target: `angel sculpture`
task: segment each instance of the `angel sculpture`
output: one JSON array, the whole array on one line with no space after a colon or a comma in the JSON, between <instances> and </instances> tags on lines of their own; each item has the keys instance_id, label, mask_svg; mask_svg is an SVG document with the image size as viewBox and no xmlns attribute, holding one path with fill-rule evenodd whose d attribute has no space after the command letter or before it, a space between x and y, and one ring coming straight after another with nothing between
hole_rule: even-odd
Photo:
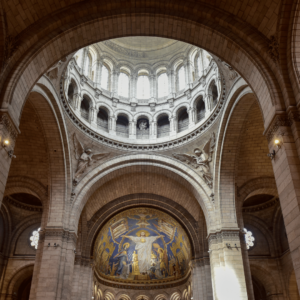
<instances>
[{"instance_id":1,"label":"angel sculpture","mask_svg":"<svg viewBox=\"0 0 300 300\"><path fill-rule=\"evenodd\" d=\"M213 182L213 177L210 171L210 167L209 164L212 160L212 154L214 149L215 143L215 136L213 132L210 139L206 144L205 144L202 150L198 148L194 148L194 154L196 155L180 154L173 154L174 157L179 160L190 165L194 168L197 169L199 168L201 173L203 173L202 176L204 180L210 188L212 188Z\"/></svg>"},{"instance_id":2,"label":"angel sculpture","mask_svg":"<svg viewBox=\"0 0 300 300\"><path fill-rule=\"evenodd\" d=\"M74 178L74 184L76 185L81 174L83 174L87 168L97 161L98 161L110 155L110 153L103 153L93 154L92 150L88 148L85 149L82 144L82 143L78 141L76 134L74 132L73 139L75 152L75 156L78 161L78 163Z\"/></svg>"}]
</instances>

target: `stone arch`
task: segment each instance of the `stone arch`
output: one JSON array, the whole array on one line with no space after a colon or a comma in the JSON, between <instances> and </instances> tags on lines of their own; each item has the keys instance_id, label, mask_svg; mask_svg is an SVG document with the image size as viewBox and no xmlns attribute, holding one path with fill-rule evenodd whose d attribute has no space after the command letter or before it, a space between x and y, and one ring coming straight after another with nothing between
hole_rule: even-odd
<instances>
[{"instance_id":1,"label":"stone arch","mask_svg":"<svg viewBox=\"0 0 300 300\"><path fill-rule=\"evenodd\" d=\"M243 123L238 120L244 119L256 99L250 88L246 87L245 83L242 79L237 85L236 90L229 93L229 99L224 110L223 117L223 121L220 126L218 134L218 139L216 145L216 151L215 156L220 158L214 166L216 175L215 182L215 189L218 193L215 201L217 201L217 206L219 206L219 211L223 210L223 204L227 207L228 214L226 218L222 215L219 216L219 221L227 227L237 227L237 214L236 203L232 201L232 197L235 197L235 158L238 152L238 145L232 141L238 138L242 132ZM218 200L222 198L222 202Z\"/></svg>"},{"instance_id":2,"label":"stone arch","mask_svg":"<svg viewBox=\"0 0 300 300\"><path fill-rule=\"evenodd\" d=\"M150 113L146 112L138 112L138 113L134 115L133 120L135 122L137 122L138 119L142 117L146 118L150 121L148 122L152 122L153 118L153 117Z\"/></svg>"},{"instance_id":3,"label":"stone arch","mask_svg":"<svg viewBox=\"0 0 300 300\"><path fill-rule=\"evenodd\" d=\"M99 111L99 109L104 108L107 110L109 116L113 116L114 113L112 107L105 103L101 103L97 104L97 111Z\"/></svg>"},{"instance_id":4,"label":"stone arch","mask_svg":"<svg viewBox=\"0 0 300 300\"><path fill-rule=\"evenodd\" d=\"M206 5L201 4L201 10L194 9L187 12L188 18L176 22L176 27L187 28L184 35L176 30L161 30L157 32L150 26L128 26L132 31L127 35L154 35L182 40L196 45L219 56L230 64L241 74L248 80L253 88L257 93L264 111L265 120L269 122L274 112L274 107L272 107L272 98L278 109L283 109L283 97L280 90L279 85L284 83L278 82L271 73L269 67L272 63L271 59L264 60L257 55L258 49L266 53L266 49L260 49L262 43L254 42L255 38L260 42L263 38L250 27L237 25L235 40L230 42L231 51L224 51L224 48L216 46L215 44L207 41L217 40L222 45L226 45L229 37L227 30L227 26L224 26L224 21L227 25L226 14L217 16L213 30L206 26L191 21L196 12L203 11L203 15L200 18L198 14L197 20L205 20L210 10ZM80 15L73 14L77 19L77 23L82 24L77 30L79 36L84 33L88 32L87 27L93 26L99 29L93 30L93 37L87 36L82 42L74 41L75 45L71 51L67 46L63 49L54 49L52 54L51 59L43 59L47 52L47 47L40 47L46 43L47 29L45 21L35 27L45 38L38 42L35 41L35 49L28 50L32 44L27 41L27 47L22 47L15 54L9 65L17 64L14 68L8 68L3 77L9 78L5 85L12 88L7 90L2 95L2 99L7 99L8 103L11 103L16 110L15 119L19 119L20 109L17 107L22 107L22 103L38 77L46 71L49 66L62 57L84 46L106 38L122 36L122 28L115 27L116 33L109 35L106 30L101 30L102 26L110 24L117 24L118 16L112 17L104 20L102 19L95 21L90 19L88 24L84 24L83 19L85 14L91 15L91 4L85 4L85 6L78 4ZM74 37L74 33L71 29L73 25L66 23L66 30L59 35L58 30L53 23L51 41L48 46L54 48L52 43L60 43L60 39L69 40L70 36ZM163 19L162 27L168 26L169 27L173 26L173 18L177 13L171 9ZM134 18L135 24L142 24L151 16L143 13L143 17L138 14ZM21 74L32 79L27 84L28 88L18 79ZM249 41L243 41L242 37L245 30L250 30L253 34L249 35ZM65 22L66 12L57 12L57 19ZM124 23L131 23L126 14L122 16ZM198 39L204 32L206 30L208 39ZM238 62L233 60L232 50L239 58ZM14 70L14 74L8 74L8 70ZM31 59L33 53L37 54L34 60ZM27 55L22 54L22 50L27 51ZM21 58L30 63L24 64ZM190 31L193 32L193 36L186 33ZM153 16L153 22L158 17ZM285 86L281 88L285 93ZM134 28L139 28L137 33ZM41 49L38 53L34 50ZM21 61L18 66L16 61ZM53 22L56 18L52 16ZM279 72L274 68L276 74ZM123 11L121 7L119 13ZM254 72L257 76L253 77ZM39 65L39 68L33 67ZM108 13L105 17L109 17ZM32 76L27 76L31 73Z\"/></svg>"},{"instance_id":5,"label":"stone arch","mask_svg":"<svg viewBox=\"0 0 300 300\"><path fill-rule=\"evenodd\" d=\"M171 295L170 300L180 300L181 298L180 293L181 295L180 291L177 291L175 292Z\"/></svg>"},{"instance_id":6,"label":"stone arch","mask_svg":"<svg viewBox=\"0 0 300 300\"><path fill-rule=\"evenodd\" d=\"M56 94L53 90L51 83L43 77L38 83L30 94L28 99L39 117L43 130L48 151L49 169L49 175L51 182L51 188L48 192L48 200L51 204L43 210L43 219L47 220L47 222L51 223L52 217L55 218L56 226L61 226L67 222L64 217L65 213L68 213L68 206L65 198L67 190L71 188L71 184L70 153L68 137L66 130L66 126L62 111ZM62 179L53 181L54 177ZM48 118L44 118L45 114Z\"/></svg>"},{"instance_id":7,"label":"stone arch","mask_svg":"<svg viewBox=\"0 0 300 300\"><path fill-rule=\"evenodd\" d=\"M130 296L123 292L119 292L115 297L115 300L131 300Z\"/></svg>"},{"instance_id":8,"label":"stone arch","mask_svg":"<svg viewBox=\"0 0 300 300\"><path fill-rule=\"evenodd\" d=\"M251 275L259 280L263 285L268 295L268 293L271 294L277 294L278 292L278 290L277 290L280 285L274 277L267 269L262 266L251 264L250 267L251 271Z\"/></svg>"},{"instance_id":9,"label":"stone arch","mask_svg":"<svg viewBox=\"0 0 300 300\"><path fill-rule=\"evenodd\" d=\"M132 194L120 197L110 202L98 210L88 222L89 231L86 239L85 246L82 250L82 256L93 256L94 244L99 232L105 223L109 221L112 217L122 211L125 207L124 203L126 203L126 209L143 206L151 208L155 208L165 212L173 217L184 228L191 243L192 257L199 257L203 256L205 243L202 243L202 239L206 237L206 233L205 230L201 231L197 230L198 224L194 218L187 210L176 204L176 202L165 197L149 194L137 193L139 194ZM204 216L200 220L205 223Z\"/></svg>"},{"instance_id":10,"label":"stone arch","mask_svg":"<svg viewBox=\"0 0 300 300\"><path fill-rule=\"evenodd\" d=\"M156 123L157 121L160 116L160 115L164 114L168 115L169 119L170 118L172 117L172 113L168 110L164 109L164 110L159 111L154 114L153 117L153 119Z\"/></svg>"},{"instance_id":11,"label":"stone arch","mask_svg":"<svg viewBox=\"0 0 300 300\"><path fill-rule=\"evenodd\" d=\"M23 176L10 176L6 185L4 196L7 196L16 193L27 193L35 196L40 199L43 204L43 206L47 206L47 194L48 192L45 186L36 180L32 178Z\"/></svg>"},{"instance_id":12,"label":"stone arch","mask_svg":"<svg viewBox=\"0 0 300 300\"><path fill-rule=\"evenodd\" d=\"M169 299L169 295L165 292L163 292L155 296L154 300L168 300Z\"/></svg>"},{"instance_id":13,"label":"stone arch","mask_svg":"<svg viewBox=\"0 0 300 300\"><path fill-rule=\"evenodd\" d=\"M134 116L132 114L125 110L121 109L117 109L114 113L114 114L117 120L118 115L122 114L127 116L128 117L128 121L131 122L133 121Z\"/></svg>"},{"instance_id":14,"label":"stone arch","mask_svg":"<svg viewBox=\"0 0 300 300\"><path fill-rule=\"evenodd\" d=\"M244 201L249 198L255 195L262 194L268 194L276 196L278 196L278 194L275 179L270 177L260 177L248 181L245 183L240 187L238 187L237 192L236 206L237 214L239 221L242 216L242 209Z\"/></svg>"},{"instance_id":15,"label":"stone arch","mask_svg":"<svg viewBox=\"0 0 300 300\"><path fill-rule=\"evenodd\" d=\"M79 218L84 207L88 199L93 192L112 177L115 172L117 173L130 171L132 167L141 167L145 170L153 168L159 172L164 172L169 176L176 178L182 184L187 185L198 202L204 213L208 229L209 231L214 224L214 215L212 212L212 204L209 197L211 191L202 178L190 167L174 159L160 155L151 155L145 154L141 157L140 157L133 154L120 157L113 158L101 165L101 170L97 168L93 170L86 175L85 180L80 182L76 188L75 192L77 196L72 207L72 226L76 230Z\"/></svg>"},{"instance_id":16,"label":"stone arch","mask_svg":"<svg viewBox=\"0 0 300 300\"><path fill-rule=\"evenodd\" d=\"M9 280L7 288L7 294L10 295L16 295L19 288L24 281L25 280L29 277L32 276L33 272L34 265L31 263L28 264L18 269L14 272ZM2 289L5 290L5 289L6 288Z\"/></svg>"}]
</instances>

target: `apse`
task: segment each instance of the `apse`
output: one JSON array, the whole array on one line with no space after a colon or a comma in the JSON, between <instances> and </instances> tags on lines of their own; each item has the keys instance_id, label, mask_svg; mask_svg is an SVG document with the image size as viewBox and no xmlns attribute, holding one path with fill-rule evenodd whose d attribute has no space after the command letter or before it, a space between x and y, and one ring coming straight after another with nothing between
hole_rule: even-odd
<instances>
[{"instance_id":1,"label":"apse","mask_svg":"<svg viewBox=\"0 0 300 300\"><path fill-rule=\"evenodd\" d=\"M191 247L190 241L187 234L182 226L171 215L159 210L145 207L128 209L111 218L101 229L96 239L93 253L95 264L95 273L102 283L114 281L126 283L130 285L143 284L157 284L168 283L181 280L188 277L190 273Z\"/></svg>"}]
</instances>

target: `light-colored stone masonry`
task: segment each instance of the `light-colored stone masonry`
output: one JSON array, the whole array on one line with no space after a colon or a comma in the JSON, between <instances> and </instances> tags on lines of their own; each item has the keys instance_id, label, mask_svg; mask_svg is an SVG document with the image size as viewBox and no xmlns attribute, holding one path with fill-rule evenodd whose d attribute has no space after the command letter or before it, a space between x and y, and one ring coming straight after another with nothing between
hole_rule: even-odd
<instances>
[{"instance_id":1,"label":"light-colored stone masonry","mask_svg":"<svg viewBox=\"0 0 300 300\"><path fill-rule=\"evenodd\" d=\"M15 299L23 282L33 276L30 299L91 299L94 281L91 257L92 252L77 265L75 256L84 254L84 235L89 234L88 221L109 202L132 193L145 192L169 198L177 204L173 207L179 212L183 207L197 221L202 251L200 259L209 258L210 263L195 265L191 278L191 292L188 296L188 286L159 293L132 293L129 298L133 300L144 294L150 300L189 299L255 299L259 293L268 299L298 299L297 281L300 287L299 252L299 148L299 113L297 107L299 100L299 1L228 1L168 2L147 2L137 1L133 3L88 1L15 1L2 2L0 33L1 85L0 197L17 193L30 193L40 198L43 205L43 215L25 209L12 207L4 201L0 213L0 222L4 230L0 231L0 280L1 299ZM254 93L246 95L236 86L235 92L228 101L234 105L225 107L222 116L208 131L193 141L178 147L176 152L192 154L192 150L209 139L211 131L217 132L217 146L213 163L217 166L214 170L214 191L210 190L190 166L172 159L173 149L147 155L137 151L129 157L127 152L104 145L86 136L71 123L61 108L59 98L59 80L46 83L47 79L36 81L56 62L80 48L99 41L129 35L150 35L178 39L206 49L231 65L246 81ZM86 145L92 145L95 150L112 152L113 166L109 166L109 160L103 162L107 169L101 170L101 163L84 178L72 194L72 179L76 165L71 138L75 131ZM266 194L279 198L279 203L247 212L241 206L248 197ZM34 251L24 244L30 227L30 219L42 225L43 235L35 257L29 256ZM250 227L256 237L256 244L252 250L245 251L239 229L244 226ZM104 294L98 300L120 300L122 292L102 289ZM17 159L10 158L3 146L3 138L9 138ZM281 139L281 149L274 148L274 138ZM272 161L265 155L274 149L277 153ZM228 94L233 83L226 78ZM48 247L48 243L58 243L59 247ZM237 248L228 248L226 244L237 244ZM203 214L207 223L203 227ZM91 193L84 189L89 186Z\"/></svg>"}]
</instances>

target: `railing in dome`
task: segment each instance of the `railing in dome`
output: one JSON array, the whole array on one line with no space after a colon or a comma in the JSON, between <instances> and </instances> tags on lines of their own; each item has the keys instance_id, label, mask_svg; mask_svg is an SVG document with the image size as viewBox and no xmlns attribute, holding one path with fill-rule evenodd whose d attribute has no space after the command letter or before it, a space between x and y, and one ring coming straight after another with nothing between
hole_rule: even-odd
<instances>
[{"instance_id":1,"label":"railing in dome","mask_svg":"<svg viewBox=\"0 0 300 300\"><path fill-rule=\"evenodd\" d=\"M120 125L117 124L116 127L116 135L126 137L128 138L129 136L129 127L127 127Z\"/></svg>"},{"instance_id":2,"label":"railing in dome","mask_svg":"<svg viewBox=\"0 0 300 300\"><path fill-rule=\"evenodd\" d=\"M185 119L183 120L178 122L178 132L181 132L187 129L188 129L189 125L189 119Z\"/></svg>"},{"instance_id":3,"label":"railing in dome","mask_svg":"<svg viewBox=\"0 0 300 300\"><path fill-rule=\"evenodd\" d=\"M170 135L170 125L165 125L167 126L162 126L157 128L157 138L165 137Z\"/></svg>"},{"instance_id":4,"label":"railing in dome","mask_svg":"<svg viewBox=\"0 0 300 300\"><path fill-rule=\"evenodd\" d=\"M85 119L87 121L89 121L89 112L82 109L81 110L81 117Z\"/></svg>"},{"instance_id":5,"label":"railing in dome","mask_svg":"<svg viewBox=\"0 0 300 300\"><path fill-rule=\"evenodd\" d=\"M201 121L201 120L205 118L205 111L203 110L197 113L197 123Z\"/></svg>"},{"instance_id":6,"label":"railing in dome","mask_svg":"<svg viewBox=\"0 0 300 300\"><path fill-rule=\"evenodd\" d=\"M119 95L119 100L123 101L124 102L129 102L129 98L128 97L124 97Z\"/></svg>"},{"instance_id":7,"label":"railing in dome","mask_svg":"<svg viewBox=\"0 0 300 300\"><path fill-rule=\"evenodd\" d=\"M142 139L149 139L149 128L142 130L137 129L137 138Z\"/></svg>"},{"instance_id":8,"label":"railing in dome","mask_svg":"<svg viewBox=\"0 0 300 300\"><path fill-rule=\"evenodd\" d=\"M108 121L105 121L98 118L97 120L97 124L98 128L102 129L104 131L108 132Z\"/></svg>"}]
</instances>

